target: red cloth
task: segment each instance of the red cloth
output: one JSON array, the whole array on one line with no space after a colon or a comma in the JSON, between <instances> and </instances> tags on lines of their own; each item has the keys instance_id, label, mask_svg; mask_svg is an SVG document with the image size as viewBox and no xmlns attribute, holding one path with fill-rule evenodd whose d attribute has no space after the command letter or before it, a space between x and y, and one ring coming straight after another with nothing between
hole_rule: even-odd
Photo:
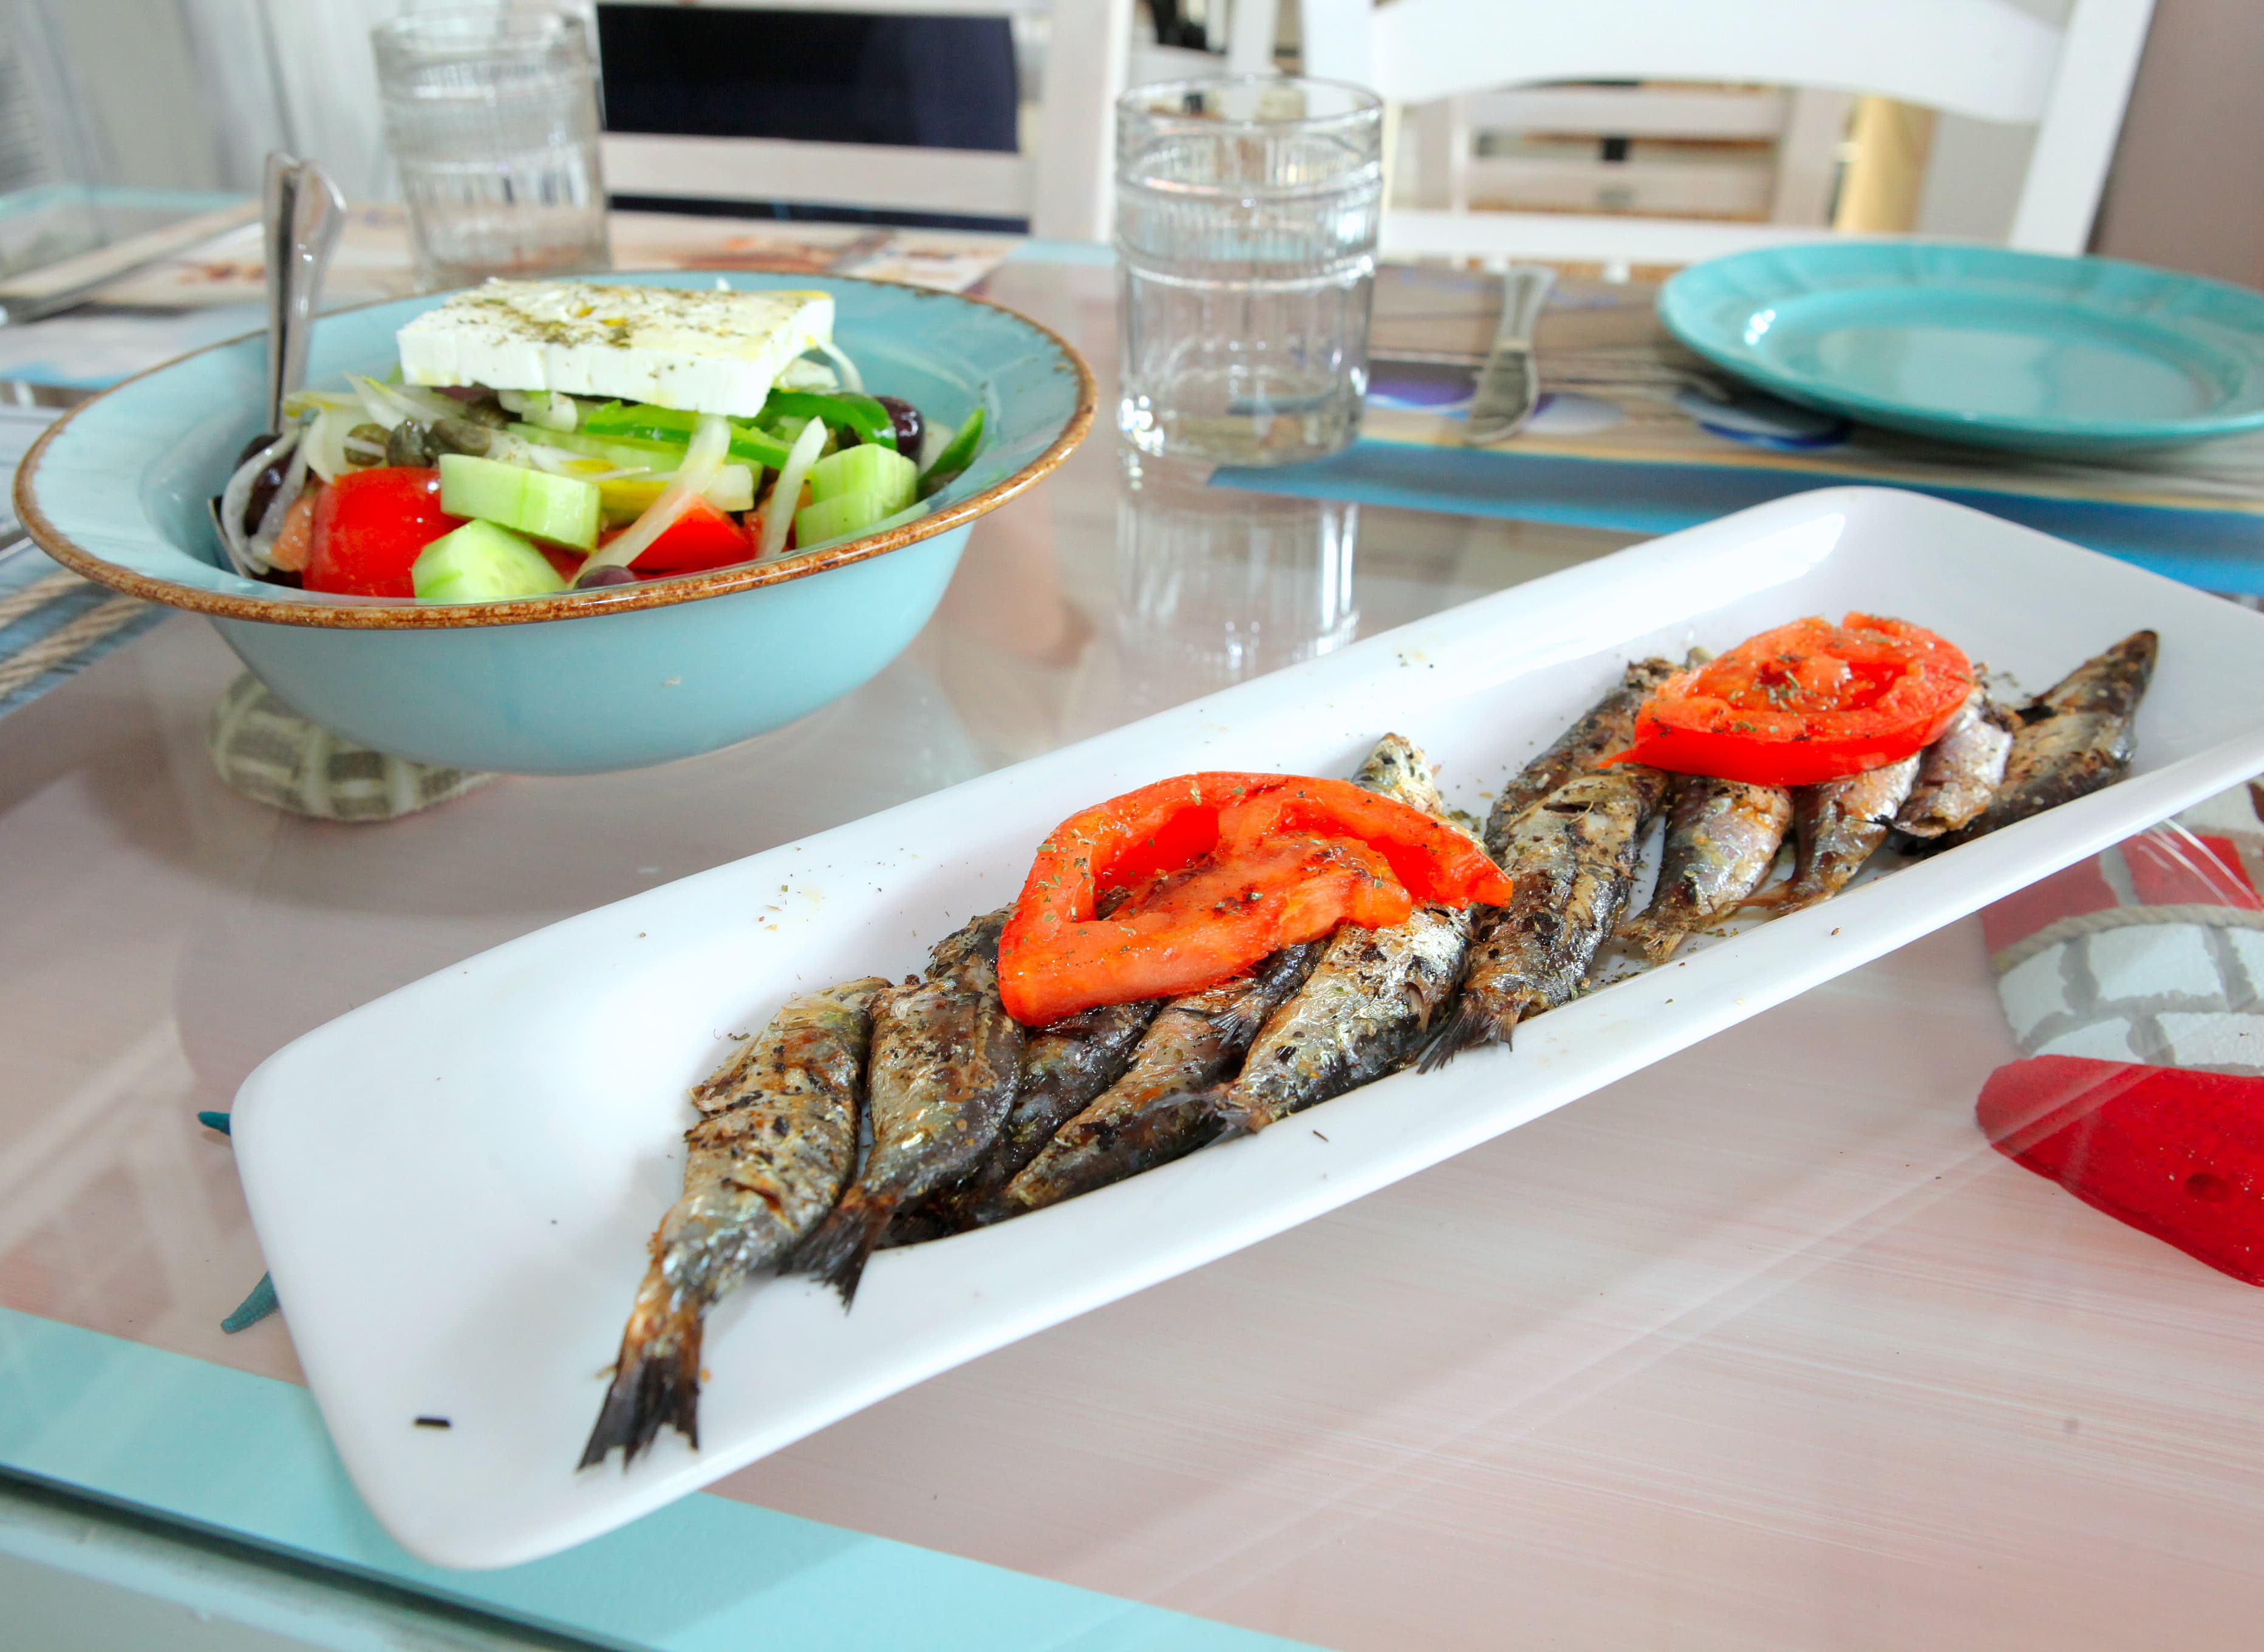
<instances>
[{"instance_id":1,"label":"red cloth","mask_svg":"<svg viewBox=\"0 0 2264 1652\"><path fill-rule=\"evenodd\" d=\"M2247 1284L2264 1284L2264 1079L2047 1055L2012 1064L1990 1075L1977 1105L1977 1122L1997 1149L2097 1208Z\"/></svg>"},{"instance_id":2,"label":"red cloth","mask_svg":"<svg viewBox=\"0 0 2264 1652\"><path fill-rule=\"evenodd\" d=\"M2264 1078L2048 1054L2002 1066L1988 1079L1977 1104L1977 1123L1998 1150L2098 1209L2247 1284L2264 1284ZM2066 918L2137 906L2200 906L2264 912L2264 899L2247 868L2257 861L2256 840L2195 834L2172 824L2140 835L1993 904L1982 913L1986 942L1994 957ZM2224 1014L2253 1013L2233 982L2225 983ZM2026 1014L2012 1014L2016 1029L2035 1022L2037 985L2024 986ZM2102 1021L2130 1008L2102 1001L2093 1006Z\"/></svg>"}]
</instances>

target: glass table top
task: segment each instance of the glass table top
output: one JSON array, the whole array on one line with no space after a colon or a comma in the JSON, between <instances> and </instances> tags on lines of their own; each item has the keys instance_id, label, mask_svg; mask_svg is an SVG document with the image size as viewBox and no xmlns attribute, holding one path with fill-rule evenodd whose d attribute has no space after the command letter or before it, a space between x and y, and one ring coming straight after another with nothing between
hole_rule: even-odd
<instances>
[{"instance_id":1,"label":"glass table top","mask_svg":"<svg viewBox=\"0 0 2264 1652\"><path fill-rule=\"evenodd\" d=\"M2253 1396L2264 1326L2246 1288L2094 1213L1990 1150L1972 1123L1982 1081L2015 1058L1977 921L1967 921L1441 1166L1276 1238L925 1382L721 1481L718 1496L1262 1633L1331 1647L2232 1647L2264 1604L2264 1437ZM264 1269L221 1136L198 1124L275 1047L361 1001L554 920L883 808L1621 546L1627 535L1214 490L1188 472L1131 461L1099 433L1049 483L980 522L937 618L882 677L809 720L742 747L654 771L570 780L504 779L428 813L374 828L287 819L227 791L205 753L204 721L238 666L203 621L177 615L0 724L0 1307L258 1376L297 1381L286 1314L231 1337L218 1324ZM981 290L1065 333L1104 370L1114 353L1114 276L1106 267L1023 261L1002 266ZM62 1405L40 1425L76 1450L101 1424Z\"/></svg>"}]
</instances>

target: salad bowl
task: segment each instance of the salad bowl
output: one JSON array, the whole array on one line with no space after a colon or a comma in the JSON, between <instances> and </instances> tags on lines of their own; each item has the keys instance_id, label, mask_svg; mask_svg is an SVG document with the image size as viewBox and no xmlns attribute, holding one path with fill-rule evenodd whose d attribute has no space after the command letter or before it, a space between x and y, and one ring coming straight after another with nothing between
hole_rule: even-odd
<instances>
[{"instance_id":1,"label":"salad bowl","mask_svg":"<svg viewBox=\"0 0 2264 1652\"><path fill-rule=\"evenodd\" d=\"M607 275L607 281L676 287L824 289L836 299L835 340L860 365L868 384L957 426L982 409L986 437L972 464L915 519L809 550L702 572L517 600L450 606L323 594L264 582L231 571L207 508L260 422L265 376L264 334L213 346L114 386L54 425L18 468L15 508L33 538L56 560L103 586L210 617L231 650L287 703L320 724L380 751L456 768L533 774L591 773L647 766L716 749L785 725L850 691L885 667L927 622L955 567L973 521L1055 469L1089 430L1097 397L1091 370L1072 346L1044 327L986 300L845 277L667 272ZM330 388L348 372L381 376L396 364L395 331L446 294L367 305L321 317L311 332L308 383Z\"/></svg>"}]
</instances>

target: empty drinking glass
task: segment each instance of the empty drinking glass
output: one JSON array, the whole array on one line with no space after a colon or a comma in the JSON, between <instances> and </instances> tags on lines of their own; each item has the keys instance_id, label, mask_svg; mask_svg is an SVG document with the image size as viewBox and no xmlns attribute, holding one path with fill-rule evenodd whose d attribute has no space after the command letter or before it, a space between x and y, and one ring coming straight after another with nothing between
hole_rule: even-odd
<instances>
[{"instance_id":1,"label":"empty drinking glass","mask_svg":"<svg viewBox=\"0 0 2264 1652\"><path fill-rule=\"evenodd\" d=\"M1143 453L1250 464L1287 463L1333 453L1352 442L1360 427L1382 184L1382 102L1358 86L1292 78L1247 76L1136 87L1118 102L1117 247L1121 273L1123 384L1119 429Z\"/></svg>"},{"instance_id":2,"label":"empty drinking glass","mask_svg":"<svg viewBox=\"0 0 2264 1652\"><path fill-rule=\"evenodd\" d=\"M602 269L611 265L599 149L599 121L596 71L583 23L546 5L511 4L417 11L372 30L388 135L408 205L419 280L428 287L461 286L497 276Z\"/></svg>"}]
</instances>

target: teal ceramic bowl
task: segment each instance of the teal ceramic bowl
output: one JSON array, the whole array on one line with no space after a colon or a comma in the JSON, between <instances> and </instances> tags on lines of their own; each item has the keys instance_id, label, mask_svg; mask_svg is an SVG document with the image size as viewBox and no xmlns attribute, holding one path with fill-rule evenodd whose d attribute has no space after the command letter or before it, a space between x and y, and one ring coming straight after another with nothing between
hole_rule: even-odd
<instances>
[{"instance_id":1,"label":"teal ceramic bowl","mask_svg":"<svg viewBox=\"0 0 2264 1652\"><path fill-rule=\"evenodd\" d=\"M1057 466L1089 429L1096 400L1093 376L1074 348L1044 327L988 302L900 285L836 278L733 273L722 278L738 288L824 288L837 298L836 336L875 391L900 396L949 426L984 409L986 440L975 464L918 520L873 535L732 569L511 603L424 606L303 593L243 578L228 569L207 508L261 417L265 336L219 344L118 385L54 425L18 469L15 507L33 538L56 559L98 583L210 617L245 665L289 704L316 723L376 749L455 768L533 774L590 773L647 766L719 748L790 723L855 688L885 666L925 623L952 575L973 521ZM345 370L381 375L395 364L395 331L442 295L339 311L317 322L311 342L308 383L334 386ZM607 276L649 286L712 286L712 272Z\"/></svg>"},{"instance_id":2,"label":"teal ceramic bowl","mask_svg":"<svg viewBox=\"0 0 2264 1652\"><path fill-rule=\"evenodd\" d=\"M2124 262L1947 244L1843 241L1758 251L1711 260L1679 273L1660 291L1661 321L1682 343L1723 368L1789 400L1871 423L1954 442L2073 457L2192 442L2264 428L2264 295L2223 283Z\"/></svg>"}]
</instances>

